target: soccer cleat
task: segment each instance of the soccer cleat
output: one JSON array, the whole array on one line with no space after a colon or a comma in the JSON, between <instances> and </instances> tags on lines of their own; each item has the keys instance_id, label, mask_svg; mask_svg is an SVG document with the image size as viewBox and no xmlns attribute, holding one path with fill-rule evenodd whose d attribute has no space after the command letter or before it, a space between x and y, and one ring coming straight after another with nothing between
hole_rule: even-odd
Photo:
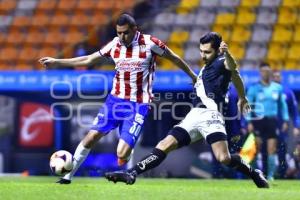
<instances>
[{"instance_id":1,"label":"soccer cleat","mask_svg":"<svg viewBox=\"0 0 300 200\"><path fill-rule=\"evenodd\" d=\"M258 188L269 188L269 184L265 177L264 176L262 171L258 169L255 169L252 173L251 177Z\"/></svg>"},{"instance_id":2,"label":"soccer cleat","mask_svg":"<svg viewBox=\"0 0 300 200\"><path fill-rule=\"evenodd\" d=\"M55 183L64 184L70 184L71 182L72 181L67 179L61 178Z\"/></svg>"},{"instance_id":3,"label":"soccer cleat","mask_svg":"<svg viewBox=\"0 0 300 200\"><path fill-rule=\"evenodd\" d=\"M105 178L109 181L111 181L115 183L119 182L123 182L129 185L131 185L135 183L136 177L135 173L131 172L131 173L127 171L117 171L115 172L109 172L105 173Z\"/></svg>"}]
</instances>

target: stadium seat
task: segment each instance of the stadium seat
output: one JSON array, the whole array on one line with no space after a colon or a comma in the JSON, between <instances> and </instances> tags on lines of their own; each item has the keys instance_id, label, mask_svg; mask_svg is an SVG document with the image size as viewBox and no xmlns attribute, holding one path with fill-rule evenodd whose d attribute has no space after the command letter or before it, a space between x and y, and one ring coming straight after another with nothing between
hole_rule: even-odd
<instances>
[{"instance_id":1,"label":"stadium seat","mask_svg":"<svg viewBox=\"0 0 300 200\"><path fill-rule=\"evenodd\" d=\"M260 5L261 1L262 0L241 0L240 2L240 6L242 7L246 7L251 8L258 7Z\"/></svg>"},{"instance_id":2,"label":"stadium seat","mask_svg":"<svg viewBox=\"0 0 300 200\"><path fill-rule=\"evenodd\" d=\"M235 17L236 17L235 13L231 12L221 12L217 14L215 20L215 24L220 25L232 25L235 21Z\"/></svg>"},{"instance_id":3,"label":"stadium seat","mask_svg":"<svg viewBox=\"0 0 300 200\"><path fill-rule=\"evenodd\" d=\"M15 0L3 0L1 1L0 2L0 15L6 15L12 13L16 7L17 3L17 1Z\"/></svg>"},{"instance_id":4,"label":"stadium seat","mask_svg":"<svg viewBox=\"0 0 300 200\"><path fill-rule=\"evenodd\" d=\"M238 25L234 26L233 25L233 29L231 37L231 41L233 42L237 42L244 43L250 40L252 35L250 34L252 34L251 27L249 26L236 26Z\"/></svg>"},{"instance_id":5,"label":"stadium seat","mask_svg":"<svg viewBox=\"0 0 300 200\"><path fill-rule=\"evenodd\" d=\"M300 61L300 55L299 57L300 47L300 43L294 43L289 47L288 52L287 59L291 60L295 60ZM300 66L299 67L300 69Z\"/></svg>"},{"instance_id":6,"label":"stadium seat","mask_svg":"<svg viewBox=\"0 0 300 200\"><path fill-rule=\"evenodd\" d=\"M75 14L71 16L70 25L73 26L81 27L88 26L90 22L90 17L87 15L81 12L75 12Z\"/></svg>"},{"instance_id":7,"label":"stadium seat","mask_svg":"<svg viewBox=\"0 0 300 200\"><path fill-rule=\"evenodd\" d=\"M201 36L210 31L209 27L204 27L198 28L199 27L195 28L191 31L189 39L189 42L199 45L199 41Z\"/></svg>"},{"instance_id":8,"label":"stadium seat","mask_svg":"<svg viewBox=\"0 0 300 200\"><path fill-rule=\"evenodd\" d=\"M239 1L241 0L222 0L219 2L221 7L237 7L238 6L240 2Z\"/></svg>"},{"instance_id":9,"label":"stadium seat","mask_svg":"<svg viewBox=\"0 0 300 200\"><path fill-rule=\"evenodd\" d=\"M252 36L252 41L254 42L265 43L269 41L271 39L272 35L272 28L268 26L261 25L257 25L253 27Z\"/></svg>"},{"instance_id":10,"label":"stadium seat","mask_svg":"<svg viewBox=\"0 0 300 200\"><path fill-rule=\"evenodd\" d=\"M163 12L155 16L154 23L154 25L163 26L168 26L173 24L175 20L176 14L169 12Z\"/></svg>"},{"instance_id":11,"label":"stadium seat","mask_svg":"<svg viewBox=\"0 0 300 200\"><path fill-rule=\"evenodd\" d=\"M77 0L59 0L57 4L56 10L57 9L65 12L72 11L75 9L77 2Z\"/></svg>"},{"instance_id":12,"label":"stadium seat","mask_svg":"<svg viewBox=\"0 0 300 200\"><path fill-rule=\"evenodd\" d=\"M199 0L180 0L180 1L177 7L176 12L179 14L187 14L195 10L199 5Z\"/></svg>"},{"instance_id":13,"label":"stadium seat","mask_svg":"<svg viewBox=\"0 0 300 200\"><path fill-rule=\"evenodd\" d=\"M276 25L274 28L272 36L272 41L275 42L290 42L292 40L293 32L293 28L292 26L288 26Z\"/></svg>"},{"instance_id":14,"label":"stadium seat","mask_svg":"<svg viewBox=\"0 0 300 200\"><path fill-rule=\"evenodd\" d=\"M49 31L46 35L45 41L44 42L49 45L52 46L56 45L61 44L64 42L64 33L63 33L58 29L52 29L54 30L49 30Z\"/></svg>"},{"instance_id":15,"label":"stadium seat","mask_svg":"<svg viewBox=\"0 0 300 200\"><path fill-rule=\"evenodd\" d=\"M35 45L39 45L43 43L45 39L45 35L47 35L43 32L38 30L34 30L34 28L31 32L30 30L25 37L25 39L24 43L26 44Z\"/></svg>"},{"instance_id":16,"label":"stadium seat","mask_svg":"<svg viewBox=\"0 0 300 200\"><path fill-rule=\"evenodd\" d=\"M100 12L102 11L106 12L111 11L113 10L115 5L115 1L114 1L98 0L96 5L96 9L100 11Z\"/></svg>"},{"instance_id":17,"label":"stadium seat","mask_svg":"<svg viewBox=\"0 0 300 200\"><path fill-rule=\"evenodd\" d=\"M54 14L51 19L50 22L50 26L65 26L69 25L70 19L69 15L65 14Z\"/></svg>"},{"instance_id":18,"label":"stadium seat","mask_svg":"<svg viewBox=\"0 0 300 200\"><path fill-rule=\"evenodd\" d=\"M23 43L25 38L23 32L17 28L15 29L16 28L11 28L11 29L7 35L6 42L7 44L14 45L19 45Z\"/></svg>"},{"instance_id":19,"label":"stadium seat","mask_svg":"<svg viewBox=\"0 0 300 200\"><path fill-rule=\"evenodd\" d=\"M265 44L259 43L250 43L247 47L246 52L245 59L249 61L260 61L264 59L267 53L267 48Z\"/></svg>"},{"instance_id":20,"label":"stadium seat","mask_svg":"<svg viewBox=\"0 0 300 200\"><path fill-rule=\"evenodd\" d=\"M89 22L90 25L93 26L102 26L108 23L109 19L109 16L104 14L100 12L96 12L98 13L93 14Z\"/></svg>"},{"instance_id":21,"label":"stadium seat","mask_svg":"<svg viewBox=\"0 0 300 200\"><path fill-rule=\"evenodd\" d=\"M28 28L29 25L31 25L31 17L27 16L15 16L13 19L11 26L13 27L17 27L25 29Z\"/></svg>"},{"instance_id":22,"label":"stadium seat","mask_svg":"<svg viewBox=\"0 0 300 200\"><path fill-rule=\"evenodd\" d=\"M300 1L298 0L282 0L281 5L281 6L295 8L300 7Z\"/></svg>"},{"instance_id":23,"label":"stadium seat","mask_svg":"<svg viewBox=\"0 0 300 200\"><path fill-rule=\"evenodd\" d=\"M269 60L279 62L277 61L282 61L286 58L288 47L288 45L284 43L280 43L274 42L275 43L270 43L268 49L267 59Z\"/></svg>"},{"instance_id":24,"label":"stadium seat","mask_svg":"<svg viewBox=\"0 0 300 200\"><path fill-rule=\"evenodd\" d=\"M219 0L201 0L200 5L201 7L208 8L216 8L219 4Z\"/></svg>"},{"instance_id":25,"label":"stadium seat","mask_svg":"<svg viewBox=\"0 0 300 200\"><path fill-rule=\"evenodd\" d=\"M176 45L180 45L184 43L188 40L189 36L189 32L181 30L174 30L171 34L169 38L168 43L174 44Z\"/></svg>"},{"instance_id":26,"label":"stadium seat","mask_svg":"<svg viewBox=\"0 0 300 200\"><path fill-rule=\"evenodd\" d=\"M296 23L297 22L298 12L297 8L281 7L280 9L279 7L278 20L278 24L287 25L292 25Z\"/></svg>"},{"instance_id":27,"label":"stadium seat","mask_svg":"<svg viewBox=\"0 0 300 200\"><path fill-rule=\"evenodd\" d=\"M47 56L53 57L57 57L56 56L58 53L58 49L54 48L55 47L50 47L46 45L44 46L39 50L38 55L37 57L40 58Z\"/></svg>"},{"instance_id":28,"label":"stadium seat","mask_svg":"<svg viewBox=\"0 0 300 200\"><path fill-rule=\"evenodd\" d=\"M36 10L38 11L42 10L44 12L54 11L56 7L57 3L57 0L39 0L37 6L36 5Z\"/></svg>"},{"instance_id":29,"label":"stadium seat","mask_svg":"<svg viewBox=\"0 0 300 200\"><path fill-rule=\"evenodd\" d=\"M158 38L164 42L166 42L168 39L170 35L170 31L169 30L162 27L157 27L159 28L156 28L150 32L151 34L152 35Z\"/></svg>"},{"instance_id":30,"label":"stadium seat","mask_svg":"<svg viewBox=\"0 0 300 200\"><path fill-rule=\"evenodd\" d=\"M245 54L245 45L241 44L243 43L237 42L231 42L228 44L231 54L232 52L232 55L238 62L242 60L244 58Z\"/></svg>"},{"instance_id":31,"label":"stadium seat","mask_svg":"<svg viewBox=\"0 0 300 200\"><path fill-rule=\"evenodd\" d=\"M256 13L254 9L252 8L251 8L242 7L238 9L238 15L237 13L236 23L238 24L245 25L249 25L254 23L256 19Z\"/></svg>"},{"instance_id":32,"label":"stadium seat","mask_svg":"<svg viewBox=\"0 0 300 200\"><path fill-rule=\"evenodd\" d=\"M209 25L213 24L213 23L215 19L215 14L216 16L214 9L204 8L200 9L198 9L197 13L195 15L194 24L197 25Z\"/></svg>"},{"instance_id":33,"label":"stadium seat","mask_svg":"<svg viewBox=\"0 0 300 200\"><path fill-rule=\"evenodd\" d=\"M259 9L258 7L257 20L257 24L270 25L274 24L276 22L277 18L277 14L276 10L278 9L272 8L260 7Z\"/></svg>"},{"instance_id":34,"label":"stadium seat","mask_svg":"<svg viewBox=\"0 0 300 200\"><path fill-rule=\"evenodd\" d=\"M78 31L72 31L70 32L65 34L64 37L65 37L64 42L65 43L71 45L69 44L74 44L79 42L83 40L84 38L85 40L85 35L82 33Z\"/></svg>"},{"instance_id":35,"label":"stadium seat","mask_svg":"<svg viewBox=\"0 0 300 200\"><path fill-rule=\"evenodd\" d=\"M278 7L280 5L281 1L282 0L261 0L261 6L264 7Z\"/></svg>"},{"instance_id":36,"label":"stadium seat","mask_svg":"<svg viewBox=\"0 0 300 200\"><path fill-rule=\"evenodd\" d=\"M222 39L225 41L229 41L231 37L232 30L232 26L222 25L215 25L212 27L212 31L217 32L222 35Z\"/></svg>"},{"instance_id":37,"label":"stadium seat","mask_svg":"<svg viewBox=\"0 0 300 200\"><path fill-rule=\"evenodd\" d=\"M31 22L31 25L35 27L47 27L50 22L50 16L46 14L39 14L41 13L34 15Z\"/></svg>"},{"instance_id":38,"label":"stadium seat","mask_svg":"<svg viewBox=\"0 0 300 200\"><path fill-rule=\"evenodd\" d=\"M177 14L175 18L174 25L177 26L189 26L194 25L195 14L193 13L189 13L191 14Z\"/></svg>"},{"instance_id":39,"label":"stadium seat","mask_svg":"<svg viewBox=\"0 0 300 200\"><path fill-rule=\"evenodd\" d=\"M293 42L300 42L300 23L299 25L295 26L295 28L293 36Z\"/></svg>"},{"instance_id":40,"label":"stadium seat","mask_svg":"<svg viewBox=\"0 0 300 200\"><path fill-rule=\"evenodd\" d=\"M284 69L289 70L299 70L300 62L295 60L286 60L284 64Z\"/></svg>"},{"instance_id":41,"label":"stadium seat","mask_svg":"<svg viewBox=\"0 0 300 200\"><path fill-rule=\"evenodd\" d=\"M0 61L3 62L8 62L17 60L19 53L19 49L15 47L10 46L10 48L8 45L7 47L3 47L0 52Z\"/></svg>"},{"instance_id":42,"label":"stadium seat","mask_svg":"<svg viewBox=\"0 0 300 200\"><path fill-rule=\"evenodd\" d=\"M195 64L196 63L200 60L200 53L198 45L194 45L196 44L192 45L188 45L186 49L184 51L184 59L189 63Z\"/></svg>"},{"instance_id":43,"label":"stadium seat","mask_svg":"<svg viewBox=\"0 0 300 200\"><path fill-rule=\"evenodd\" d=\"M79 0L78 5L77 3L77 7L76 9L87 11L89 11L95 9L96 3L96 1L94 0Z\"/></svg>"},{"instance_id":44,"label":"stadium seat","mask_svg":"<svg viewBox=\"0 0 300 200\"><path fill-rule=\"evenodd\" d=\"M18 60L24 62L29 62L36 61L36 63L38 59L37 54L38 56L38 50L35 48L30 46L26 46L20 50L20 54L19 55Z\"/></svg>"}]
</instances>

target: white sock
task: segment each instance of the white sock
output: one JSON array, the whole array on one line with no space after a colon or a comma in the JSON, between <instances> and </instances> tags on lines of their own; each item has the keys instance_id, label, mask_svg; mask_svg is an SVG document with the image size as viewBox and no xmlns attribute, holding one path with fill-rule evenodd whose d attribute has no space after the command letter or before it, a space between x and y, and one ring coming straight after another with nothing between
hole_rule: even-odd
<instances>
[{"instance_id":1,"label":"white sock","mask_svg":"<svg viewBox=\"0 0 300 200\"><path fill-rule=\"evenodd\" d=\"M69 180L71 180L78 169L83 162L85 160L89 153L91 149L86 148L81 144L83 143L79 143L79 145L77 147L73 157L73 169L70 173L66 174L63 178Z\"/></svg>"}]
</instances>

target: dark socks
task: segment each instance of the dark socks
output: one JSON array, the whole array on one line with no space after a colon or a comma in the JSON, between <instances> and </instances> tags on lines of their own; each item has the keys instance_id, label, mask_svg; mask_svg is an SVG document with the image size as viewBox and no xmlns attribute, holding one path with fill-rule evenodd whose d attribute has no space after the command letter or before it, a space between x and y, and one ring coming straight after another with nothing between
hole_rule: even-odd
<instances>
[{"instance_id":1,"label":"dark socks","mask_svg":"<svg viewBox=\"0 0 300 200\"><path fill-rule=\"evenodd\" d=\"M133 172L137 174L140 174L149 170L156 167L161 164L161 162L165 159L167 154L161 150L156 148L154 148L152 152L152 153L145 157L134 166L134 167L128 170L131 172Z\"/></svg>"},{"instance_id":2,"label":"dark socks","mask_svg":"<svg viewBox=\"0 0 300 200\"><path fill-rule=\"evenodd\" d=\"M235 154L231 155L231 160L229 164L227 166L231 168L235 169L240 172L249 177L251 177L251 176L253 169L249 166L251 165L249 165L243 161L239 155Z\"/></svg>"}]
</instances>

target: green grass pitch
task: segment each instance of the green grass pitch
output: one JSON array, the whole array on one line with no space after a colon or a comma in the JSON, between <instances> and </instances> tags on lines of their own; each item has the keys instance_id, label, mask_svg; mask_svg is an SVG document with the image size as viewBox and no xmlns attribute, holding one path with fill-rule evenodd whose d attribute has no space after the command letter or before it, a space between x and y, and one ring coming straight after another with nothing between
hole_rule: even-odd
<instances>
[{"instance_id":1,"label":"green grass pitch","mask_svg":"<svg viewBox=\"0 0 300 200\"><path fill-rule=\"evenodd\" d=\"M268 200L300 200L300 180L290 181L276 180L271 183L271 189L257 189L251 180L214 180L192 179L161 179L139 178L134 185L128 185L121 183L114 184L105 180L104 178L75 178L71 185L59 185L54 183L58 177L33 177L0 177L0 199L3 200L41 200L45 199L62 200L72 200L76 199L91 200L95 199L100 200L197 200L220 200L224 199L229 200L255 200L259 199Z\"/></svg>"}]
</instances>

